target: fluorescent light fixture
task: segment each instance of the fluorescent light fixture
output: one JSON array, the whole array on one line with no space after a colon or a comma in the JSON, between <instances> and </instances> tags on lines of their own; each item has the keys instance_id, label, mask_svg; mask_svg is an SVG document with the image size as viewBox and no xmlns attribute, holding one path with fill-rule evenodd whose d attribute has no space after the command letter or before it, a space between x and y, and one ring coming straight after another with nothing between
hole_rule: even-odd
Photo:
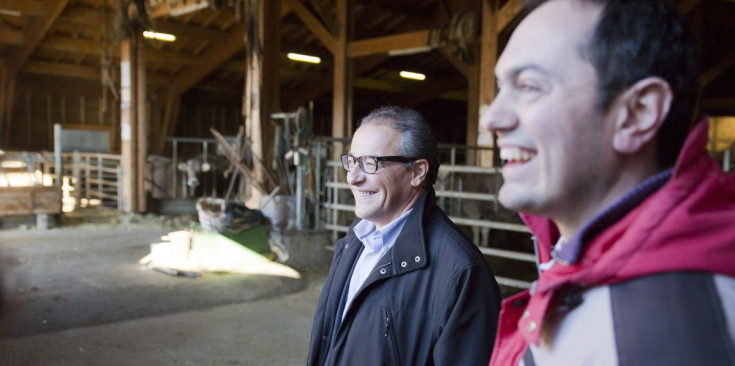
<instances>
[{"instance_id":1,"label":"fluorescent light fixture","mask_svg":"<svg viewBox=\"0 0 735 366\"><path fill-rule=\"evenodd\" d=\"M161 33L152 31L144 31L143 34L144 37L150 39L155 39L155 40L171 42L175 41L176 39L175 35L165 33Z\"/></svg>"},{"instance_id":2,"label":"fluorescent light fixture","mask_svg":"<svg viewBox=\"0 0 735 366\"><path fill-rule=\"evenodd\" d=\"M319 57L306 55L295 53L288 53L287 56L290 59L296 61L311 63L318 64L322 61Z\"/></svg>"},{"instance_id":3,"label":"fluorescent light fixture","mask_svg":"<svg viewBox=\"0 0 735 366\"><path fill-rule=\"evenodd\" d=\"M426 76L424 74L406 71L400 71L400 76L404 78L416 80L425 80Z\"/></svg>"},{"instance_id":4,"label":"fluorescent light fixture","mask_svg":"<svg viewBox=\"0 0 735 366\"><path fill-rule=\"evenodd\" d=\"M0 14L5 15L13 16L18 17L22 16L22 14L21 12L16 10L0 9Z\"/></svg>"},{"instance_id":5,"label":"fluorescent light fixture","mask_svg":"<svg viewBox=\"0 0 735 366\"><path fill-rule=\"evenodd\" d=\"M190 4L174 8L169 11L169 16L175 17L190 13L204 8L208 7L209 5L207 1L203 1L199 2L191 3Z\"/></svg>"},{"instance_id":6,"label":"fluorescent light fixture","mask_svg":"<svg viewBox=\"0 0 735 366\"><path fill-rule=\"evenodd\" d=\"M6 169L17 169L26 168L27 164L26 163L22 161L12 160L5 160L1 162L0 163L0 167Z\"/></svg>"},{"instance_id":7,"label":"fluorescent light fixture","mask_svg":"<svg viewBox=\"0 0 735 366\"><path fill-rule=\"evenodd\" d=\"M388 52L389 57L390 56L399 56L410 55L428 52L432 50L433 48L429 46L424 46L420 47L416 47L404 49L394 50Z\"/></svg>"}]
</instances>

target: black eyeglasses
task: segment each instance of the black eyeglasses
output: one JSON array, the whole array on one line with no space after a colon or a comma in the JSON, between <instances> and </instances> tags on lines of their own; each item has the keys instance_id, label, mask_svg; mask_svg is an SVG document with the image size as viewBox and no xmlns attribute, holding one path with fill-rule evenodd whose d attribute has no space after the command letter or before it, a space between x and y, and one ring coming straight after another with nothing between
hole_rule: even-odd
<instances>
[{"instance_id":1,"label":"black eyeglasses","mask_svg":"<svg viewBox=\"0 0 735 366\"><path fill-rule=\"evenodd\" d=\"M364 173L369 174L373 174L377 172L378 168L378 161L388 161L406 163L412 162L418 160L419 158L400 156L365 156L355 157L349 154L341 154L340 158L344 169L349 172L357 164Z\"/></svg>"}]
</instances>

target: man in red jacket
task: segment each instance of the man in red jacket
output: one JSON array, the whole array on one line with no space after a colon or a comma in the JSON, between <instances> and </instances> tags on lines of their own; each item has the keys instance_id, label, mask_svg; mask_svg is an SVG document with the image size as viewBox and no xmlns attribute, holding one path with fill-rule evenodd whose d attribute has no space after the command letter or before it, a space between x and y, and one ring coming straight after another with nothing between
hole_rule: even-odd
<instances>
[{"instance_id":1,"label":"man in red jacket","mask_svg":"<svg viewBox=\"0 0 735 366\"><path fill-rule=\"evenodd\" d=\"M504 301L491 365L734 365L735 357L735 176L723 173L706 152L707 126L704 120L691 129L698 93L697 55L695 44L680 14L665 0L550 0L536 7L517 27L497 63L496 72L499 91L493 103L482 111L480 126L496 133L503 166L504 184L499 192L500 203L520 213L536 237L540 276L531 289Z\"/></svg>"}]
</instances>

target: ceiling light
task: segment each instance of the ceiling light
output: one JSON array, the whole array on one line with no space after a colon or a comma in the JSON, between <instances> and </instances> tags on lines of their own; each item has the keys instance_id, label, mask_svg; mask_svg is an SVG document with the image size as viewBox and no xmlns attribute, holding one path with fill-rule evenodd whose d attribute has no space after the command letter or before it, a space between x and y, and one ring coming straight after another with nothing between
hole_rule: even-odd
<instances>
[{"instance_id":1,"label":"ceiling light","mask_svg":"<svg viewBox=\"0 0 735 366\"><path fill-rule=\"evenodd\" d=\"M13 16L18 17L22 16L22 14L21 12L16 10L0 9L0 14L5 15Z\"/></svg>"},{"instance_id":2,"label":"ceiling light","mask_svg":"<svg viewBox=\"0 0 735 366\"><path fill-rule=\"evenodd\" d=\"M428 52L433 50L433 48L429 46L423 46L421 47L416 47L404 49L394 50L389 51L388 54L390 56L399 56L410 55Z\"/></svg>"},{"instance_id":3,"label":"ceiling light","mask_svg":"<svg viewBox=\"0 0 735 366\"><path fill-rule=\"evenodd\" d=\"M144 37L150 39L155 39L155 40L171 42L175 41L176 39L175 35L165 33L161 33L152 31L144 31L143 34Z\"/></svg>"},{"instance_id":4,"label":"ceiling light","mask_svg":"<svg viewBox=\"0 0 735 366\"><path fill-rule=\"evenodd\" d=\"M197 2L182 6L177 7L170 10L169 13L170 16L175 17L190 13L210 6L207 1Z\"/></svg>"},{"instance_id":5,"label":"ceiling light","mask_svg":"<svg viewBox=\"0 0 735 366\"><path fill-rule=\"evenodd\" d=\"M404 78L416 80L425 80L426 76L424 74L406 71L400 71L400 76Z\"/></svg>"},{"instance_id":6,"label":"ceiling light","mask_svg":"<svg viewBox=\"0 0 735 366\"><path fill-rule=\"evenodd\" d=\"M288 53L287 56L290 59L296 61L311 63L318 64L322 61L319 57L306 55L295 53Z\"/></svg>"}]
</instances>

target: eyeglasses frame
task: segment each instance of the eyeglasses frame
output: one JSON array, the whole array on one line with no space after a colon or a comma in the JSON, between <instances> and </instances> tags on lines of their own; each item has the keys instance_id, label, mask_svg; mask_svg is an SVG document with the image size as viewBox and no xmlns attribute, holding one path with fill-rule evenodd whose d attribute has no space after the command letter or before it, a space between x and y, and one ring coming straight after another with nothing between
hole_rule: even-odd
<instances>
[{"instance_id":1,"label":"eyeglasses frame","mask_svg":"<svg viewBox=\"0 0 735 366\"><path fill-rule=\"evenodd\" d=\"M385 161L405 163L410 163L422 159L420 158L401 156L379 156L365 155L358 157L356 157L348 153L340 154L340 162L342 163L342 167L348 172L350 171L348 166L346 166L344 160L344 156L350 157L357 161L358 165L363 173L368 174L373 174L377 173L378 169L378 164L376 164L375 172L370 173L365 170L363 163L363 157L369 157L375 159L376 163L381 161Z\"/></svg>"}]
</instances>

